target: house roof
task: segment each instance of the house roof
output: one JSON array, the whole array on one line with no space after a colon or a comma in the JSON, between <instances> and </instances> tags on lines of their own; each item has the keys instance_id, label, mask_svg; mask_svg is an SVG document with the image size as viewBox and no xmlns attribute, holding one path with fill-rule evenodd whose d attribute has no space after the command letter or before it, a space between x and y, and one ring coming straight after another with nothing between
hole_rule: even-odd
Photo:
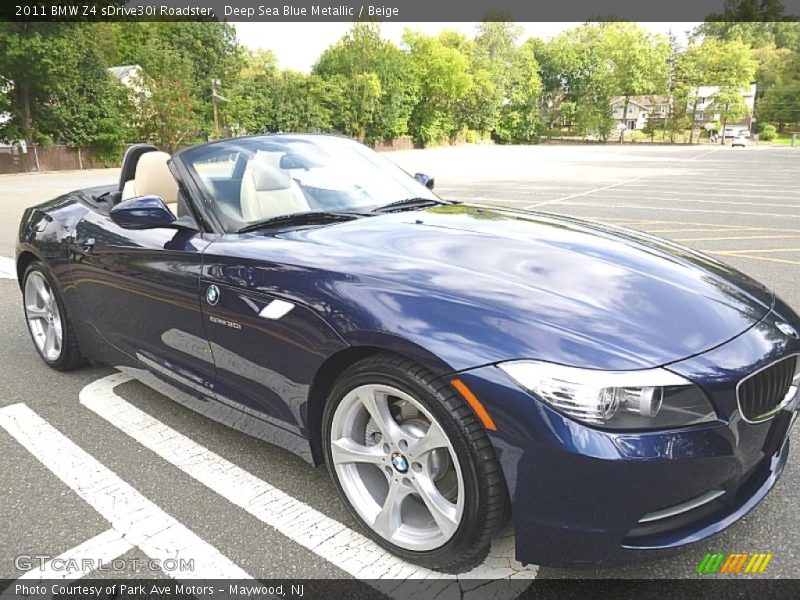
<instances>
[{"instance_id":1,"label":"house roof","mask_svg":"<svg viewBox=\"0 0 800 600\"><path fill-rule=\"evenodd\" d=\"M140 65L136 64L131 65L117 66L108 68L107 70L118 79L121 80L141 70Z\"/></svg>"},{"instance_id":2,"label":"house roof","mask_svg":"<svg viewBox=\"0 0 800 600\"><path fill-rule=\"evenodd\" d=\"M669 104L669 97L658 95L640 95L638 96L629 96L629 103L634 104L640 107L645 108L656 105L664 105ZM624 105L625 97L623 96L616 96L611 99L611 104L623 103Z\"/></svg>"}]
</instances>

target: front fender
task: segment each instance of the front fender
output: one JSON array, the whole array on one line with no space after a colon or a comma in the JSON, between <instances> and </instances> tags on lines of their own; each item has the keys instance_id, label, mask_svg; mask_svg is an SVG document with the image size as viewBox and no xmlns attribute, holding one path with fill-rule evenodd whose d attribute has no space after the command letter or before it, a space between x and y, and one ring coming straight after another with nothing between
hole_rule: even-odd
<instances>
[{"instance_id":1,"label":"front fender","mask_svg":"<svg viewBox=\"0 0 800 600\"><path fill-rule=\"evenodd\" d=\"M439 356L415 342L394 333L383 331L353 331L344 333L342 337L350 347L369 347L380 348L406 357L426 367L436 375L440 377L453 373L455 369Z\"/></svg>"}]
</instances>

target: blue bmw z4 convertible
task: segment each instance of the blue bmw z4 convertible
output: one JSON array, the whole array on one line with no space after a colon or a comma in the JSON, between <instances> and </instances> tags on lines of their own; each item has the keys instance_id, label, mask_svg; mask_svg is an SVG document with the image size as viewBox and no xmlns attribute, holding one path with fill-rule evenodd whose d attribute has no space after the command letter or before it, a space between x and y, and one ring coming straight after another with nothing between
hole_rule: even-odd
<instances>
[{"instance_id":1,"label":"blue bmw z4 convertible","mask_svg":"<svg viewBox=\"0 0 800 600\"><path fill-rule=\"evenodd\" d=\"M223 140L185 149L172 157L147 144L127 151L118 184L74 191L25 212L18 235L17 266L27 322L36 349L48 366L65 371L91 361L108 363L211 418L285 448L314 465L326 465L344 504L371 538L400 557L431 568L458 573L480 562L497 530L512 519L520 562L577 567L611 565L667 553L722 531L751 510L773 488L786 462L789 434L800 404L800 318L762 285L712 258L648 234L558 216L446 201L432 193L433 180L421 173L412 177L359 143L335 136L278 134Z\"/></svg>"}]
</instances>

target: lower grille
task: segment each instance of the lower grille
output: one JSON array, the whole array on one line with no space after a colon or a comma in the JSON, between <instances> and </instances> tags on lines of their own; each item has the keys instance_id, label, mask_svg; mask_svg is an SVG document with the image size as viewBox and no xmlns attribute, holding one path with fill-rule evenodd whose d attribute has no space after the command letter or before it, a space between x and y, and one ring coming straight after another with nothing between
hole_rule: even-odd
<instances>
[{"instance_id":1,"label":"lower grille","mask_svg":"<svg viewBox=\"0 0 800 600\"><path fill-rule=\"evenodd\" d=\"M785 401L791 399L791 392L796 390L796 375L798 356L792 356L780 360L760 370L741 381L737 387L737 396L740 412L745 420L751 422L760 422L769 419L781 408Z\"/></svg>"}]
</instances>

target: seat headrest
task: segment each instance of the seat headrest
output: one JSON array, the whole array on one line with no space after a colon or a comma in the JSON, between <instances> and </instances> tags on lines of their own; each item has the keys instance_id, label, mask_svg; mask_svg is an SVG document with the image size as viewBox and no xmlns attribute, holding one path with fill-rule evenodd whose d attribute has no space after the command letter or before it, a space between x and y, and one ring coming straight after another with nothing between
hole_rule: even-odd
<instances>
[{"instance_id":1,"label":"seat headrest","mask_svg":"<svg viewBox=\"0 0 800 600\"><path fill-rule=\"evenodd\" d=\"M152 151L141 155L137 164L134 181L135 191L138 196L151 195L159 195L167 205L177 201L178 193L178 186L167 165L170 155L161 151Z\"/></svg>"},{"instance_id":2,"label":"seat headrest","mask_svg":"<svg viewBox=\"0 0 800 600\"><path fill-rule=\"evenodd\" d=\"M287 189L291 187L292 180L289 174L282 171L268 164L266 159L259 156L253 159L252 168L252 174L254 186L257 191L271 191Z\"/></svg>"},{"instance_id":3,"label":"seat headrest","mask_svg":"<svg viewBox=\"0 0 800 600\"><path fill-rule=\"evenodd\" d=\"M123 159L120 176L119 190L122 191L127 183L133 180L135 176L136 166L141 156L147 152L158 151L157 147L151 144L134 144L127 149Z\"/></svg>"}]
</instances>

